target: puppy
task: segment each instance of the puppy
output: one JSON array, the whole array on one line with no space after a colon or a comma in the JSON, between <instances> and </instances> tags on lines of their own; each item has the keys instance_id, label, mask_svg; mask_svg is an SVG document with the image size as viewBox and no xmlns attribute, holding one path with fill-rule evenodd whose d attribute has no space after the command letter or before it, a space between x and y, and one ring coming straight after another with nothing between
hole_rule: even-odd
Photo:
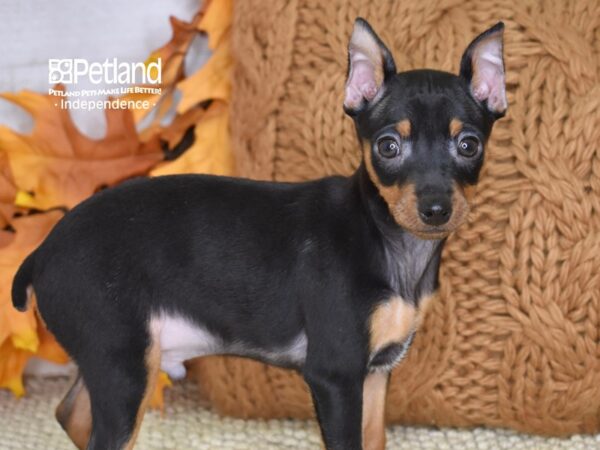
<instances>
[{"instance_id":1,"label":"puppy","mask_svg":"<svg viewBox=\"0 0 600 450\"><path fill-rule=\"evenodd\" d=\"M507 109L502 49L503 23L499 23L476 38L463 54L459 76L427 69L398 73L391 53L365 20L357 19L350 39L344 109L355 122L363 162L351 177L330 177L297 184L272 183L202 175L184 175L134 180L95 195L72 210L55 227L44 242L23 263L13 281L13 306L25 311L31 292L35 292L40 315L79 368L80 375L56 411L58 420L79 449L102 450L131 449L160 368L176 379L185 376L184 360L211 354L241 355L300 371L311 391L325 446L332 450L384 449L385 445L384 407L389 372L405 356L430 298L437 291L440 256L447 235L465 221L469 210L469 193L477 182L484 158L484 148L494 123Z\"/></svg>"}]
</instances>

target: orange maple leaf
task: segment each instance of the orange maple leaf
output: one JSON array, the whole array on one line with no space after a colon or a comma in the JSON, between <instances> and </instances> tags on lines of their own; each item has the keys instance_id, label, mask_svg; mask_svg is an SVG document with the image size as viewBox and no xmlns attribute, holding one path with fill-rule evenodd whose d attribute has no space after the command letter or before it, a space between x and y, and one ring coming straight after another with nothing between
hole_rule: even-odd
<instances>
[{"instance_id":1,"label":"orange maple leaf","mask_svg":"<svg viewBox=\"0 0 600 450\"><path fill-rule=\"evenodd\" d=\"M234 162L232 152L230 151L229 120L227 105L219 101L214 101L209 107L202 119L196 126L194 132L195 139L193 144L178 158L173 161L160 164L149 173L154 176L173 174L196 173L207 173L221 175L231 175L234 171Z\"/></svg>"},{"instance_id":2,"label":"orange maple leaf","mask_svg":"<svg viewBox=\"0 0 600 450\"><path fill-rule=\"evenodd\" d=\"M233 64L230 47L230 33L233 5L231 0L212 0L197 25L198 30L209 34L209 46L214 52L204 65L195 73L177 83L177 89L181 91L182 97L177 107L177 113L185 115L207 101L211 102L206 113L196 125L194 144L177 160L161 164L151 172L152 176L183 173L207 173L223 175L234 175L234 162L230 144L228 103L231 93L231 71Z\"/></svg>"},{"instance_id":3,"label":"orange maple leaf","mask_svg":"<svg viewBox=\"0 0 600 450\"><path fill-rule=\"evenodd\" d=\"M198 71L177 84L177 88L182 92L182 98L177 107L177 112L182 113L194 106L207 100L228 100L230 96L231 86L230 75L230 71L233 65L229 45L229 40L223 40L219 46L214 52L204 66Z\"/></svg>"},{"instance_id":4,"label":"orange maple leaf","mask_svg":"<svg viewBox=\"0 0 600 450\"><path fill-rule=\"evenodd\" d=\"M172 106L175 83L184 78L184 63L187 52L194 38L199 33L197 28L206 8L212 2L206 1L202 8L194 17L190 23L182 21L172 16L170 18L172 30L172 36L170 41L162 47L152 52L145 62L146 65L161 61L161 85L145 85L146 88L161 88L160 94L150 93L134 93L123 96L124 100L144 100L157 105L154 109L153 125L159 123ZM149 114L153 110L140 109L132 109L135 121L138 122Z\"/></svg>"},{"instance_id":5,"label":"orange maple leaf","mask_svg":"<svg viewBox=\"0 0 600 450\"><path fill-rule=\"evenodd\" d=\"M198 23L198 29L203 32L207 33L209 40L209 48L214 50L221 44L222 40L228 40L228 34L233 18L233 0L213 0L210 5L210 7L207 7L204 15Z\"/></svg>"},{"instance_id":6,"label":"orange maple leaf","mask_svg":"<svg viewBox=\"0 0 600 450\"><path fill-rule=\"evenodd\" d=\"M161 371L158 376L157 382L153 393L150 398L149 405L152 408L164 410L164 389L172 387L172 383L170 379L166 373Z\"/></svg>"},{"instance_id":7,"label":"orange maple leaf","mask_svg":"<svg viewBox=\"0 0 600 450\"><path fill-rule=\"evenodd\" d=\"M21 380L23 370L29 357L37 354L48 359L58 362L66 362L66 356L54 341L50 334L39 325L35 310L32 306L27 312L19 312L12 307L11 292L12 281L17 270L24 258L38 246L58 220L63 216L63 212L55 210L47 212L16 218L11 222L14 232L3 231L0 236L0 387L10 388L16 395L20 395L24 392Z\"/></svg>"},{"instance_id":8,"label":"orange maple leaf","mask_svg":"<svg viewBox=\"0 0 600 450\"><path fill-rule=\"evenodd\" d=\"M0 229L4 228L11 222L16 210L14 203L17 191L8 163L8 159L5 152L0 152Z\"/></svg>"},{"instance_id":9,"label":"orange maple leaf","mask_svg":"<svg viewBox=\"0 0 600 450\"><path fill-rule=\"evenodd\" d=\"M36 353L39 343L36 331L36 319L32 308L25 313L19 312L12 307L11 296L11 289L12 281L17 270L24 258L38 246L58 220L63 216L63 212L55 210L45 213L35 214L14 219L12 225L15 230L14 237L10 242L1 249L0 256L0 344L10 337L15 347Z\"/></svg>"},{"instance_id":10,"label":"orange maple leaf","mask_svg":"<svg viewBox=\"0 0 600 450\"><path fill-rule=\"evenodd\" d=\"M0 346L0 388L8 388L18 397L22 396L25 392L22 380L22 376L27 360L31 357L31 353L20 349L15 348L10 340L6 340Z\"/></svg>"},{"instance_id":11,"label":"orange maple leaf","mask_svg":"<svg viewBox=\"0 0 600 450\"><path fill-rule=\"evenodd\" d=\"M24 91L18 94L0 94L6 99L22 107L33 116L35 123L32 133L28 135L17 133L6 127L0 127L0 151L4 151L8 158L15 182L20 191L17 196L18 206L45 210L60 206L71 208L92 194L101 186L110 186L133 176L145 173L164 157L158 138L140 143L131 112L119 109L106 109L107 129L106 136L99 140L94 140L82 134L73 123L68 111L55 106L57 97ZM63 90L58 85L55 90Z\"/></svg>"}]
</instances>

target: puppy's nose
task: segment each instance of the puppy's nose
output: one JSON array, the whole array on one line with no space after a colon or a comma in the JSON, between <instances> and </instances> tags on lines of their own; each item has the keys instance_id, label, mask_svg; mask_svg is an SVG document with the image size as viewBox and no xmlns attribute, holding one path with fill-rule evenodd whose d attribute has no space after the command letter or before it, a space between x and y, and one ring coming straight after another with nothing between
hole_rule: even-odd
<instances>
[{"instance_id":1,"label":"puppy's nose","mask_svg":"<svg viewBox=\"0 0 600 450\"><path fill-rule=\"evenodd\" d=\"M447 223L451 215L452 209L451 204L448 200L438 199L430 199L422 202L419 206L419 213L422 221L428 225L437 226Z\"/></svg>"}]
</instances>

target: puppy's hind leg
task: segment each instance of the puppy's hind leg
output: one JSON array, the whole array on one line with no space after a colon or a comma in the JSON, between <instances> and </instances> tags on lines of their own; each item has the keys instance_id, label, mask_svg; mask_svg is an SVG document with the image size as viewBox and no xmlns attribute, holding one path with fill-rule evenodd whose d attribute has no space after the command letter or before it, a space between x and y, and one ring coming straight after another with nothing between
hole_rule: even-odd
<instances>
[{"instance_id":1,"label":"puppy's hind leg","mask_svg":"<svg viewBox=\"0 0 600 450\"><path fill-rule=\"evenodd\" d=\"M90 435L92 427L92 420L90 398L89 393L80 374L78 374L76 379L64 398L56 409L55 416L61 426L78 449L82 450L86 448Z\"/></svg>"},{"instance_id":2,"label":"puppy's hind leg","mask_svg":"<svg viewBox=\"0 0 600 450\"><path fill-rule=\"evenodd\" d=\"M90 355L80 367L90 396L92 416L92 431L86 450L132 450L149 400L155 388L160 366L160 345L153 337L147 336L151 339L141 338L131 340L123 347L108 347L102 359Z\"/></svg>"}]
</instances>

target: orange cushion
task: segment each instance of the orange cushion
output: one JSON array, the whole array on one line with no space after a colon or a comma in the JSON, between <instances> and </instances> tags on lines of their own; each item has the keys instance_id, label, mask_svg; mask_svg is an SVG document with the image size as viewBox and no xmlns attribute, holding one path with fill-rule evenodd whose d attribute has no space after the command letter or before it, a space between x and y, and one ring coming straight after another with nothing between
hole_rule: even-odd
<instances>
[{"instance_id":1,"label":"orange cushion","mask_svg":"<svg viewBox=\"0 0 600 450\"><path fill-rule=\"evenodd\" d=\"M399 70L427 67L456 72L462 51L474 36L500 19L506 23L505 44L509 106L508 116L496 124L469 221L449 239L442 264L440 298L433 302L406 360L394 371L388 399L388 416L393 422L465 426L479 425L506 426L524 431L552 434L600 431L600 7L598 0L419 0L383 1L361 0L246 0L235 4L232 48L235 60L232 107L232 138L240 175L259 179L302 180L333 174L351 174L360 157L352 122L342 111L347 42L355 16L360 15L368 19L393 52ZM310 397L299 375L242 359L210 358L200 362L197 370L205 392L220 412L241 416L278 417L311 415Z\"/></svg>"}]
</instances>

